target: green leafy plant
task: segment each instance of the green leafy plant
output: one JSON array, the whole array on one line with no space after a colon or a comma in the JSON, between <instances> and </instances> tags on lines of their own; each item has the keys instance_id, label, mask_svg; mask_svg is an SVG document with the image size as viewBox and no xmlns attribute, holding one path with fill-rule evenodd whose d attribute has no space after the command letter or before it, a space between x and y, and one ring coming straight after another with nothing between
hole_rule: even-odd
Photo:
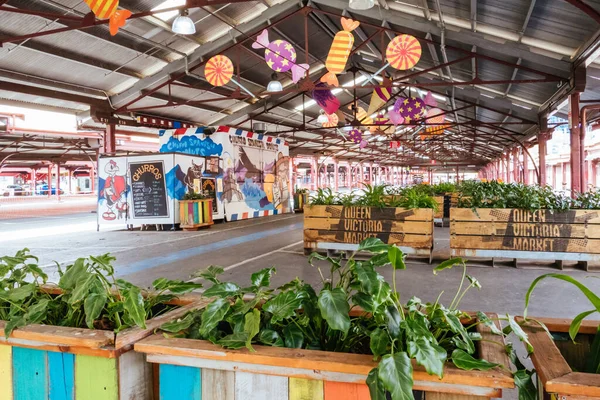
<instances>
[{"instance_id":1,"label":"green leafy plant","mask_svg":"<svg viewBox=\"0 0 600 400\"><path fill-rule=\"evenodd\" d=\"M315 194L310 197L310 201L312 205L334 205L338 203L336 196L330 188L319 188L315 193Z\"/></svg>"},{"instance_id":2,"label":"green leafy plant","mask_svg":"<svg viewBox=\"0 0 600 400\"><path fill-rule=\"evenodd\" d=\"M355 253L348 260L315 254L310 255L309 263L316 268L321 278L322 289L318 292L298 278L276 289L270 289L270 280L276 269L266 268L251 275L250 286L242 287L234 283L220 281L219 276L224 269L212 266L196 275L213 283L203 294L217 298L204 309L192 311L179 320L166 323L160 328L169 336L208 340L221 346L233 349L247 348L255 352L254 345L297 348L365 354L371 354L379 363L369 374L366 381L373 399L385 399L387 391L393 400L413 399L412 359L430 374L443 377L445 362L451 362L458 368L466 370L489 370L497 367L506 368L477 357L475 343L482 337L474 328L480 323L494 328L493 332L501 336L505 334L482 312L476 320L461 312L458 308L467 291L481 287L476 279L467 275L465 261L459 258L446 261L435 268L434 274L458 265L464 270L460 285L449 307L444 307L439 301L440 297L433 303L426 303L415 297L403 304L396 286L397 274L406 267L404 254L398 247L387 245L373 237L359 244L358 252L370 253L372 257L364 261L355 259ZM390 266L392 270L391 284L377 271L383 266Z\"/></svg>"},{"instance_id":3,"label":"green leafy plant","mask_svg":"<svg viewBox=\"0 0 600 400\"><path fill-rule=\"evenodd\" d=\"M179 295L187 293L202 286L201 284L161 278L153 282L153 291L147 292L125 280L115 278L112 262L116 259L108 254L95 257L81 258L63 269L57 264L60 279L57 287L45 287L48 277L38 265L38 258L30 254L28 249L19 250L14 256L0 257L0 320L6 321L5 334L7 338L14 329L32 324L41 324L74 327L83 327L119 331L132 326L145 327L145 320L173 308L167 304Z\"/></svg>"},{"instance_id":4,"label":"green leafy plant","mask_svg":"<svg viewBox=\"0 0 600 400\"><path fill-rule=\"evenodd\" d=\"M211 198L210 194L205 192L203 193L198 193L192 190L186 192L182 199L183 200L200 200L207 199Z\"/></svg>"}]
</instances>

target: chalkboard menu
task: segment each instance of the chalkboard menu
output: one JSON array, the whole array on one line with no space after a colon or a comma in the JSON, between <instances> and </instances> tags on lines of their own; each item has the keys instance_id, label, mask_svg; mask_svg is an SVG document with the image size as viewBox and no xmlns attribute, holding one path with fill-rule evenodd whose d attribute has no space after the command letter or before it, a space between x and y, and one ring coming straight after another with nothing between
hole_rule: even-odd
<instances>
[{"instance_id":1,"label":"chalkboard menu","mask_svg":"<svg viewBox=\"0 0 600 400\"><path fill-rule=\"evenodd\" d=\"M133 218L168 217L167 199L165 181L163 162L139 162L129 164L131 183L133 207Z\"/></svg>"}]
</instances>

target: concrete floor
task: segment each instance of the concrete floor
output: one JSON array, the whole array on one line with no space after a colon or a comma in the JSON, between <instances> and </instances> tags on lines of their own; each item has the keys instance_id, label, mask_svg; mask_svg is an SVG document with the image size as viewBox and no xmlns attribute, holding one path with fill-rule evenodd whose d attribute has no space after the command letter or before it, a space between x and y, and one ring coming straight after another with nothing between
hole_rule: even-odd
<instances>
[{"instance_id":1,"label":"concrete floor","mask_svg":"<svg viewBox=\"0 0 600 400\"><path fill-rule=\"evenodd\" d=\"M54 260L63 263L73 262L78 257L111 252L117 259L115 265L117 276L146 287L157 278L187 279L196 271L211 265L221 265L227 270L223 279L242 284L248 284L251 273L272 265L278 269L272 283L279 285L298 277L316 286L320 285L319 273L308 264L303 252L302 233L302 215L291 214L229 223L219 223L206 230L195 232L103 230L96 232L96 215L90 212L53 217L0 220L0 255L11 254L24 247L28 247L32 253L40 257L40 264L56 279ZM525 294L530 284L537 276L557 270L533 264L525 268L516 268L508 266L492 267L484 262L470 262L468 272L480 281L483 289L469 291L461 305L462 310L478 310L503 314L522 315ZM449 239L448 228L436 228L436 261L432 266L419 259L409 259L407 270L398 272L397 285L404 301L415 295L425 301L434 301L442 291L441 302L447 304L452 300L460 280L461 269L445 270L435 277L432 271L437 262L449 257ZM548 280L540 284L533 297L530 316L572 318L579 313L590 309L589 302L572 286L562 281ZM582 281L596 293L600 292L600 279L592 279L599 274L567 268L564 272ZM507 391L504 399L517 399L515 391ZM384 267L380 272L391 281L391 271ZM522 353L522 348L515 339L516 348Z\"/></svg>"}]
</instances>

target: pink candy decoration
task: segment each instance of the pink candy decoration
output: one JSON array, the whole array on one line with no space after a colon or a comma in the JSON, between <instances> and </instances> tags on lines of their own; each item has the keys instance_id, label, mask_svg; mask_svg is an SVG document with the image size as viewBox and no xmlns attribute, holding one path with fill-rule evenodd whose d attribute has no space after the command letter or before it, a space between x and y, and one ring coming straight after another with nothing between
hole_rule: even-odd
<instances>
[{"instance_id":1,"label":"pink candy decoration","mask_svg":"<svg viewBox=\"0 0 600 400\"><path fill-rule=\"evenodd\" d=\"M295 50L289 42L282 40L276 40L272 42L269 42L268 31L265 29L257 38L256 42L252 43L252 48L257 49L265 49L265 60L270 68L277 72L286 72L291 70L293 83L296 83L305 77L309 68L309 64L296 64L297 55Z\"/></svg>"}]
</instances>

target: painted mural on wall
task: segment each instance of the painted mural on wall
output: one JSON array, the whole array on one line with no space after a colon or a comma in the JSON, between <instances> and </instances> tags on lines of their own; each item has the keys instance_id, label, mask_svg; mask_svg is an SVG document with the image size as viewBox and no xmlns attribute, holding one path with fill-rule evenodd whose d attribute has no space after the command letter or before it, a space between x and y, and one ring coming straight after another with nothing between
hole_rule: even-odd
<instances>
[{"instance_id":1,"label":"painted mural on wall","mask_svg":"<svg viewBox=\"0 0 600 400\"><path fill-rule=\"evenodd\" d=\"M159 134L161 152L183 152L204 158L204 165L195 165L185 172L187 189L194 179L210 177L216 179L216 197L219 203L223 203L227 220L234 220L290 212L289 147L283 140L246 131L221 127L210 136L204 134L204 128L163 130Z\"/></svg>"},{"instance_id":2,"label":"painted mural on wall","mask_svg":"<svg viewBox=\"0 0 600 400\"><path fill-rule=\"evenodd\" d=\"M124 221L128 219L128 211L129 209L127 200L128 190L126 175L126 164L117 162L117 160L111 159L102 161L98 168L99 173L98 212L99 218L106 222L118 221Z\"/></svg>"}]
</instances>

